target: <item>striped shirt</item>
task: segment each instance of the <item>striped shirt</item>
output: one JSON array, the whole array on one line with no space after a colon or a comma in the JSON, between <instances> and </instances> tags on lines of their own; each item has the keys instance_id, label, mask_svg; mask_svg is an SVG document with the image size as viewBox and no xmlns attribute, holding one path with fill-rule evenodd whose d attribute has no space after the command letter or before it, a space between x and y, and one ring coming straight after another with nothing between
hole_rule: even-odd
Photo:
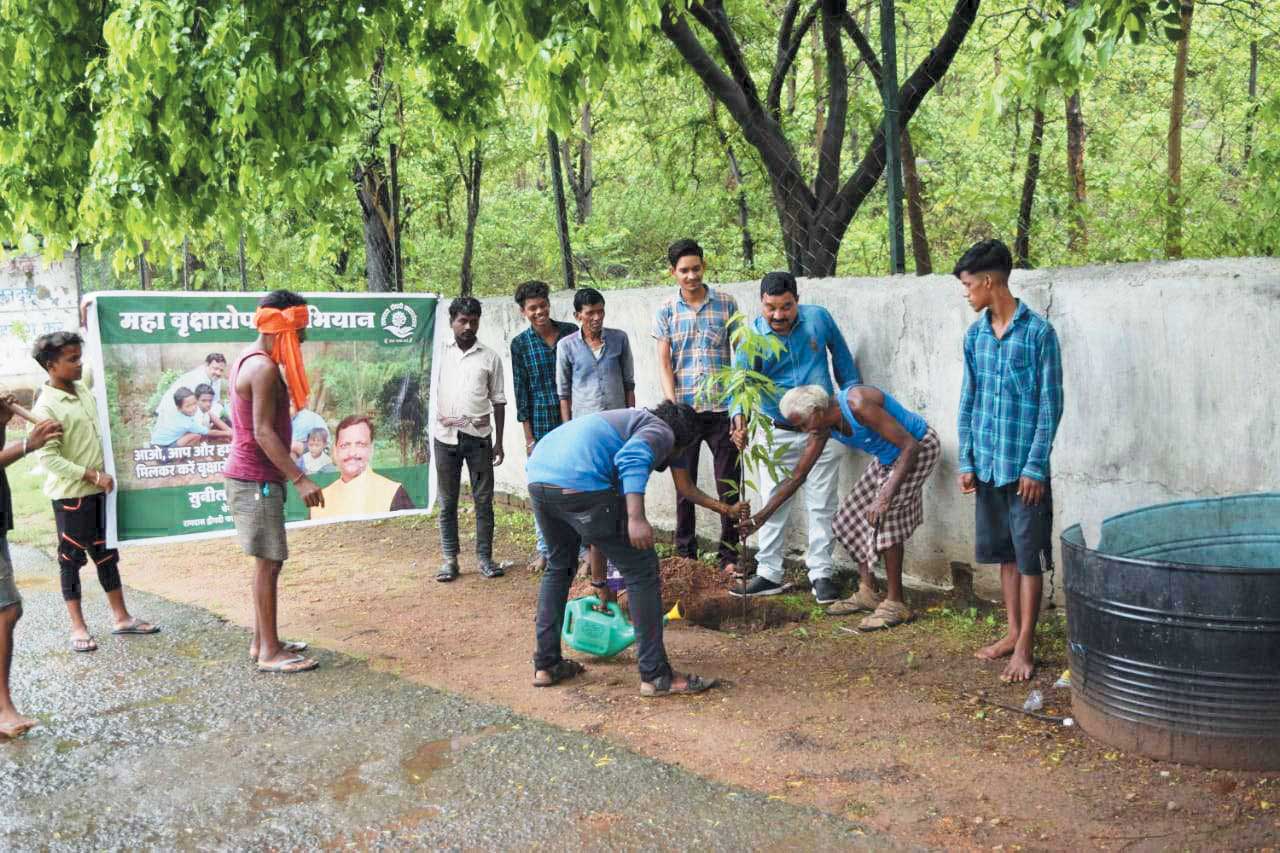
<instances>
[{"instance_id":1,"label":"striped shirt","mask_svg":"<svg viewBox=\"0 0 1280 853\"><path fill-rule=\"evenodd\" d=\"M973 473L981 480L998 487L1017 481L1022 476L1046 482L1050 475L1049 457L1063 410L1063 387L1059 343L1052 325L1020 301L1003 339L995 337L988 310L968 328L964 342L964 374L958 418L960 473Z\"/></svg>"},{"instance_id":2,"label":"striped shirt","mask_svg":"<svg viewBox=\"0 0 1280 853\"><path fill-rule=\"evenodd\" d=\"M533 436L536 442L561 423L556 380L556 347L547 345L544 339L531 327L513 338L510 344L517 422L530 422ZM556 341L576 332L579 327L569 323L553 321L556 331Z\"/></svg>"},{"instance_id":3,"label":"striped shirt","mask_svg":"<svg viewBox=\"0 0 1280 853\"><path fill-rule=\"evenodd\" d=\"M739 311L736 301L731 295L718 293L707 286L705 300L696 308L688 304L680 291L666 298L655 313L652 337L659 341L667 341L670 345L670 357L675 383L676 402L688 404L702 412L721 412L727 410L727 403L712 391L711 398L702 392L703 378L731 363L730 339L731 333L730 319Z\"/></svg>"}]
</instances>

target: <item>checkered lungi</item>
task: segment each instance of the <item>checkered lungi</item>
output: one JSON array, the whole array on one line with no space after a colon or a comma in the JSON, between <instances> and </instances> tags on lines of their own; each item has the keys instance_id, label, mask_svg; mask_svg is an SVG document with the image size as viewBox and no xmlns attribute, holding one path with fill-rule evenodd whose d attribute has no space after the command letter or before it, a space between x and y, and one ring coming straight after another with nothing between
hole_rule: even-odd
<instances>
[{"instance_id":1,"label":"checkered lungi","mask_svg":"<svg viewBox=\"0 0 1280 853\"><path fill-rule=\"evenodd\" d=\"M919 442L919 449L911 469L906 475L888 509L881 518L878 530L867 520L866 513L891 475L892 466L884 465L874 458L841 504L833 520L833 533L858 565L873 565L879 553L907 540L923 520L922 486L938 463L941 454L940 441L932 427Z\"/></svg>"}]
</instances>

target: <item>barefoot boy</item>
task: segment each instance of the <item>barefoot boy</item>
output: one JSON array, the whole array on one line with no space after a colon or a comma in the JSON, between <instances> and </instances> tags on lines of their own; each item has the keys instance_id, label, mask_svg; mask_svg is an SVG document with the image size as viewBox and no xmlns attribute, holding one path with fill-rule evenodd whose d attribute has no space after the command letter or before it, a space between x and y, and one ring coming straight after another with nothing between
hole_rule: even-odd
<instances>
[{"instance_id":1,"label":"barefoot boy","mask_svg":"<svg viewBox=\"0 0 1280 853\"><path fill-rule=\"evenodd\" d=\"M104 458L95 400L89 388L82 381L82 339L73 332L57 332L40 336L34 344L33 357L48 374L49 381L42 389L32 412L39 420L52 419L62 426L62 436L48 440L37 456L47 475L43 493L52 500L58 536L57 549L62 591L72 625L72 649L77 652L94 652L98 647L84 620L81 605L80 570L91 556L113 617L113 634L154 634L160 628L131 616L126 607L118 568L120 552L106 547L106 496L114 487L113 478L104 471Z\"/></svg>"},{"instance_id":2,"label":"barefoot boy","mask_svg":"<svg viewBox=\"0 0 1280 853\"><path fill-rule=\"evenodd\" d=\"M10 405L15 402L12 396L1 396L0 401L0 739L15 738L37 725L37 720L20 715L12 701L9 686L12 657L14 629L22 614L22 602L16 585L7 542L7 533L13 526L13 514L9 488L4 468L31 452L40 449L49 439L61 437L61 426L52 420L45 420L37 424L28 435L5 446L4 431L14 412Z\"/></svg>"},{"instance_id":3,"label":"barefoot boy","mask_svg":"<svg viewBox=\"0 0 1280 853\"><path fill-rule=\"evenodd\" d=\"M1049 459L1063 407L1062 374L1058 339L1052 326L1009 292L1008 281L1013 262L1008 247L996 239L976 243L959 259L953 272L963 285L970 307L983 314L969 327L964 340L964 374L958 418L960 487L963 494L976 494L976 562L1001 564L1001 584L1008 622L1007 636L977 652L977 657L989 660L1011 657L1000 678L1005 681L1026 681L1034 674L1033 647L1041 596L1043 566L1052 565L1052 501Z\"/></svg>"}]
</instances>

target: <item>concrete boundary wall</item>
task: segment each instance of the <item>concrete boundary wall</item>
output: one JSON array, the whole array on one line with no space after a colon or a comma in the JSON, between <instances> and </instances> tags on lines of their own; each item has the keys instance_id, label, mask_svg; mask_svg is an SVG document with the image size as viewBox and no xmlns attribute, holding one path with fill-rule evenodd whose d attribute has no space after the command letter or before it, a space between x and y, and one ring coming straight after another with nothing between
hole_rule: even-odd
<instances>
[{"instance_id":1,"label":"concrete boundary wall","mask_svg":"<svg viewBox=\"0 0 1280 853\"><path fill-rule=\"evenodd\" d=\"M1081 521L1091 542L1102 519L1122 511L1173 500L1280 489L1280 260L1245 259L1136 264L1014 272L1012 291L1055 324L1063 347L1065 412L1052 457L1056 530ZM950 562L973 562L973 506L957 487L955 419L961 384L963 334L974 318L954 277L914 277L800 280L801 302L820 304L832 312L855 353L864 381L882 386L925 417L941 436L945 456L925 489L926 521L908 544L906 568L915 582L946 586L951 580ZM606 325L628 332L634 349L638 405L654 405L661 397L651 325L654 308L670 287L606 292ZM510 390L509 340L526 325L510 298L486 298L480 339L504 353ZM523 432L515 419L513 394L508 389L507 460L496 470L499 490L525 495ZM666 474L651 478L648 505L651 521L669 529L674 525L674 491ZM731 292L750 315L758 312L758 283L712 285ZM840 478L843 495L866 462L850 452ZM802 507L796 506L789 543L799 557L804 544ZM553 316L572 322L571 292L553 294ZM994 567L977 569L978 589L990 595L996 587ZM710 514L699 511L700 534L719 535ZM698 482L709 491L712 478L706 452ZM849 562L837 545L837 561Z\"/></svg>"}]
</instances>

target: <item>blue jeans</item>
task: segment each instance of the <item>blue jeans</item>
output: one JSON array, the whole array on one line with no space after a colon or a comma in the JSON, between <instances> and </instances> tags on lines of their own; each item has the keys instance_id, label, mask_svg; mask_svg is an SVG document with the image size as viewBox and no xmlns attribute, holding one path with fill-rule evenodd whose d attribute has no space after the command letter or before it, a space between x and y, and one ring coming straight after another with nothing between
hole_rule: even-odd
<instances>
[{"instance_id":1,"label":"blue jeans","mask_svg":"<svg viewBox=\"0 0 1280 853\"><path fill-rule=\"evenodd\" d=\"M663 617L657 555L653 547L641 551L631 545L626 528L627 517L623 497L615 490L565 493L560 487L534 483L529 485L535 516L544 531L549 549L548 565L542 577L537 611L535 669L549 670L562 660L560 639L569 589L576 571L578 549L584 538L601 548L625 578L631 620L636 629L638 667L643 680L651 681L671 672L663 641Z\"/></svg>"}]
</instances>

